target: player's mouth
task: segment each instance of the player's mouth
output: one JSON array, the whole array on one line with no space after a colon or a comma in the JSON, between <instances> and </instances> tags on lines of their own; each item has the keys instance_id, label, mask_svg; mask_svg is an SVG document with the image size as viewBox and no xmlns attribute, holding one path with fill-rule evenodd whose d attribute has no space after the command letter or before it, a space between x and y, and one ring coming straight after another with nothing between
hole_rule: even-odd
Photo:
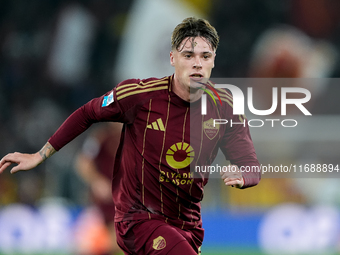
<instances>
[{"instance_id":1,"label":"player's mouth","mask_svg":"<svg viewBox=\"0 0 340 255\"><path fill-rule=\"evenodd\" d=\"M196 81L199 80L201 80L204 76L202 74L198 73L194 73L190 75L190 78Z\"/></svg>"}]
</instances>

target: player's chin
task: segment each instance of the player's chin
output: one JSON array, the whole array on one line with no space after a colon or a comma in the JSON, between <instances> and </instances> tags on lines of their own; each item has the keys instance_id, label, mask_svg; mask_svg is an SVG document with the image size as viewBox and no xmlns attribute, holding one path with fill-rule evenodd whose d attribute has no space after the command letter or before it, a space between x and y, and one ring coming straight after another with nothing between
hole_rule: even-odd
<instances>
[{"instance_id":1,"label":"player's chin","mask_svg":"<svg viewBox=\"0 0 340 255\"><path fill-rule=\"evenodd\" d=\"M205 89L206 86L205 85L207 81L207 79L203 79L204 78L200 79L194 79L196 80L190 79L190 89L196 90L201 89Z\"/></svg>"}]
</instances>

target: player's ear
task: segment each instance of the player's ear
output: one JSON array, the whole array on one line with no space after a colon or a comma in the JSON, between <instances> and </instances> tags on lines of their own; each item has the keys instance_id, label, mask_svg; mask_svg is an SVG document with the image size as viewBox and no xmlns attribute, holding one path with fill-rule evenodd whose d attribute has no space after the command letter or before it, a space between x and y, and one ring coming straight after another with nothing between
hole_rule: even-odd
<instances>
[{"instance_id":1,"label":"player's ear","mask_svg":"<svg viewBox=\"0 0 340 255\"><path fill-rule=\"evenodd\" d=\"M173 67L175 64L174 55L173 51L170 51L170 62Z\"/></svg>"}]
</instances>

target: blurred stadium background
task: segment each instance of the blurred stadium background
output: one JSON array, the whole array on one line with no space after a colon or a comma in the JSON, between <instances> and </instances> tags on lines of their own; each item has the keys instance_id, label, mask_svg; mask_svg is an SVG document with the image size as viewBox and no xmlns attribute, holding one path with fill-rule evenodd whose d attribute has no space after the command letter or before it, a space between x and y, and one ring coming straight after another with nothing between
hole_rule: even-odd
<instances>
[{"instance_id":1,"label":"blurred stadium background","mask_svg":"<svg viewBox=\"0 0 340 255\"><path fill-rule=\"evenodd\" d=\"M15 151L32 153L38 151L68 115L87 101L104 93L126 78L162 77L174 72L169 63L170 37L173 27L187 16L206 17L216 28L221 38L212 77L264 77L315 78L323 81L311 95L316 95L312 108L313 118L302 121L302 128L291 130L250 128L260 162L275 165L313 163L339 164L340 137L338 131L340 126L337 78L340 74L340 2L335 0L88 0L58 0L2 0L0 7L0 156ZM340 254L340 179L335 175L330 178L264 178L257 187L247 190L237 190L224 187L220 180L212 178L206 188L203 204L203 222L206 234L201 254ZM87 135L83 134L35 170L11 175L7 171L0 176L0 254L94 254L107 246L107 234L97 210L91 206L87 188L74 170L74 159ZM333 80L331 85L324 81Z\"/></svg>"}]
</instances>

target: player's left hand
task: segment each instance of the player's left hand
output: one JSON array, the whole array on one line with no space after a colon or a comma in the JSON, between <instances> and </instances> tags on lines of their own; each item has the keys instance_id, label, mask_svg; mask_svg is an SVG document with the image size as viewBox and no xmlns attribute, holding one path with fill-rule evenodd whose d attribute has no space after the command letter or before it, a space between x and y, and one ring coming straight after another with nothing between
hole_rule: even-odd
<instances>
[{"instance_id":1,"label":"player's left hand","mask_svg":"<svg viewBox=\"0 0 340 255\"><path fill-rule=\"evenodd\" d=\"M239 166L234 165L230 165L228 166L223 168L223 171L220 172L221 177L226 185L234 187L239 188L243 187L244 183L244 180L242 176L242 173L238 167Z\"/></svg>"}]
</instances>

